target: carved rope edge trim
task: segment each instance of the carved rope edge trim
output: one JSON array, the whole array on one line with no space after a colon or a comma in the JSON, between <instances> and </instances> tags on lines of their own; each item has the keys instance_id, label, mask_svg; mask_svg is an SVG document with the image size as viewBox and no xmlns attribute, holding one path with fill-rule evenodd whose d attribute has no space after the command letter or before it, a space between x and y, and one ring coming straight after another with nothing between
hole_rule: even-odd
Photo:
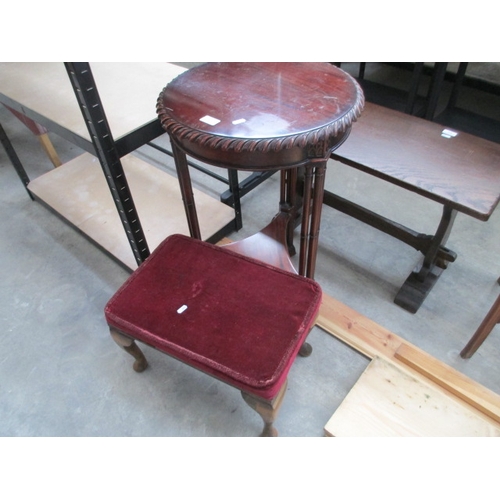
<instances>
[{"instance_id":1,"label":"carved rope edge trim","mask_svg":"<svg viewBox=\"0 0 500 500\"><path fill-rule=\"evenodd\" d=\"M171 117L163 105L163 97L166 87L162 91L158 97L156 110L162 126L165 131L179 139L196 143L200 146L226 151L231 149L238 153L246 151L275 152L297 146L302 148L308 145L313 145L332 136L336 136L346 131L351 124L359 117L364 106L364 95L358 83L353 80L356 90L356 102L352 109L339 119L325 127L296 135L266 139L241 139L218 136L187 127L179 123Z\"/></svg>"}]
</instances>

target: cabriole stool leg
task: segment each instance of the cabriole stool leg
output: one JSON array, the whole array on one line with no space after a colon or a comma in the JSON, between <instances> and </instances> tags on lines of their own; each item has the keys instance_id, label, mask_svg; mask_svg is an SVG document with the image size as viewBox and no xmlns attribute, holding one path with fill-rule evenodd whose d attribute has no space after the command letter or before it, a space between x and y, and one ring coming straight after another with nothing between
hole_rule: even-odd
<instances>
[{"instance_id":1,"label":"cabriole stool leg","mask_svg":"<svg viewBox=\"0 0 500 500\"><path fill-rule=\"evenodd\" d=\"M124 335L115 329L110 326L110 333L114 341L128 353L136 359L133 365L133 369L137 372L142 372L148 367L148 363L144 355L133 339L130 338Z\"/></svg>"},{"instance_id":2,"label":"cabriole stool leg","mask_svg":"<svg viewBox=\"0 0 500 500\"><path fill-rule=\"evenodd\" d=\"M285 382L276 396L271 400L262 399L242 391L241 393L245 402L261 416L264 422L264 427L260 437L277 437L278 433L273 424L277 416L278 412L283 400L287 385L287 380Z\"/></svg>"}]
</instances>

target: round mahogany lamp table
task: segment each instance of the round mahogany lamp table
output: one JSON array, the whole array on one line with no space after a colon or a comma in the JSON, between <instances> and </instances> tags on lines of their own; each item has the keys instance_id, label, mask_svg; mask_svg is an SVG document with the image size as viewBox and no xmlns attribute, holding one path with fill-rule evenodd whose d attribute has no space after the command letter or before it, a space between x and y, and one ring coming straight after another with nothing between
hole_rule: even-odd
<instances>
[{"instance_id":1,"label":"round mahogany lamp table","mask_svg":"<svg viewBox=\"0 0 500 500\"><path fill-rule=\"evenodd\" d=\"M364 104L363 93L356 81L344 71L328 63L205 63L181 74L164 88L157 101L157 113L164 129L170 137L191 236L201 240L186 155L221 168L253 171L281 170L281 189L280 214L287 213L289 222L301 211L301 233L299 263L299 274L314 278L326 167L330 154L347 139L352 124L360 114ZM285 240L289 243L293 228L291 222L287 223ZM303 191L297 195L297 182L299 171Z\"/></svg>"}]
</instances>

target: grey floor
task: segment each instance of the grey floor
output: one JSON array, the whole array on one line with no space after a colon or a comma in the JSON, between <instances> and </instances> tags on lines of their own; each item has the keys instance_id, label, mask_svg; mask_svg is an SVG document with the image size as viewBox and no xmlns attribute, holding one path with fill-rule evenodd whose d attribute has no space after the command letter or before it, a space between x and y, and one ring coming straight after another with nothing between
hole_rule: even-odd
<instances>
[{"instance_id":1,"label":"grey floor","mask_svg":"<svg viewBox=\"0 0 500 500\"><path fill-rule=\"evenodd\" d=\"M129 273L42 206L30 200L4 151L0 148L0 325L0 436L256 436L261 430L261 420L243 401L238 391L145 347L151 367L140 375L132 371L129 357L110 338L103 314L104 305L126 278ZM487 223L459 214L447 245L458 253L458 260L445 272L417 314L410 314L392 303L397 290L422 257L413 249L325 206L323 214L316 278L326 292L494 391L500 393L500 335L494 331L471 360L463 360L458 355L500 292L497 280L500 275L499 250L500 211L496 211ZM309 337L314 350L311 358L298 359L290 372L289 387L277 424L281 436L323 436L323 427L368 364L368 359L316 327ZM327 178L328 188L419 231L433 233L440 219L439 205L331 161ZM277 209L278 179L276 175L242 199L244 228L230 237L239 240L264 226ZM0 120L32 178L53 168L34 137L2 107ZM171 160L145 145L135 154L173 173ZM49 135L64 162L80 154L79 149L53 134ZM216 197L226 187L195 171L195 185ZM165 136L156 142L167 143Z\"/></svg>"}]
</instances>

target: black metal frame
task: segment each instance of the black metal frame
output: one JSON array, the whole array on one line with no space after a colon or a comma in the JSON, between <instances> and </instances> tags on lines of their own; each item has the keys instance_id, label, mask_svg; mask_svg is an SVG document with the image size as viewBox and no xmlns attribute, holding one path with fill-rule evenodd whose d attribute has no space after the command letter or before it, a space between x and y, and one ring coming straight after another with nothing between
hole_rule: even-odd
<instances>
[{"instance_id":1,"label":"black metal frame","mask_svg":"<svg viewBox=\"0 0 500 500\"><path fill-rule=\"evenodd\" d=\"M81 148L83 150L91 154L95 154L95 148L91 140L81 136L62 126L56 122L26 107L14 100L4 94L0 93L0 102L33 120L47 129ZM154 119L126 135L115 140L115 149L121 158L142 146L146 143L164 134L159 120ZM84 64L88 65L88 63L64 63L67 64Z\"/></svg>"},{"instance_id":2,"label":"black metal frame","mask_svg":"<svg viewBox=\"0 0 500 500\"><path fill-rule=\"evenodd\" d=\"M165 133L158 119L149 122L123 137L114 141L90 66L89 62L66 62L64 64L89 133L91 140L74 133L48 118L24 107L7 96L0 94L0 101L33 120L98 158L137 264L139 265L151 254L145 236L121 162L120 158L146 144L153 146L165 153L172 155L172 153L151 143L156 138ZM235 219L210 238L210 241L218 240L234 229L239 230L242 226L240 194L248 192L265 179L258 179L249 189L246 184L239 184L237 174L230 172L229 181L217 175L218 180L230 184L230 189L221 195L221 201L235 209ZM4 130L0 124L0 137L2 144L31 199L35 199L28 188L30 180L24 168ZM215 177L215 174L194 164L189 165Z\"/></svg>"},{"instance_id":3,"label":"black metal frame","mask_svg":"<svg viewBox=\"0 0 500 500\"><path fill-rule=\"evenodd\" d=\"M4 129L0 122L0 141L17 173L30 197L32 200L34 199L27 187L30 181L30 180L15 150Z\"/></svg>"},{"instance_id":4,"label":"black metal frame","mask_svg":"<svg viewBox=\"0 0 500 500\"><path fill-rule=\"evenodd\" d=\"M112 135L89 64L85 62L72 63L67 62L65 66L90 135L94 149L94 153L98 157L128 239L138 266L150 255L150 253L146 240L127 180L120 160L120 156Z\"/></svg>"}]
</instances>

